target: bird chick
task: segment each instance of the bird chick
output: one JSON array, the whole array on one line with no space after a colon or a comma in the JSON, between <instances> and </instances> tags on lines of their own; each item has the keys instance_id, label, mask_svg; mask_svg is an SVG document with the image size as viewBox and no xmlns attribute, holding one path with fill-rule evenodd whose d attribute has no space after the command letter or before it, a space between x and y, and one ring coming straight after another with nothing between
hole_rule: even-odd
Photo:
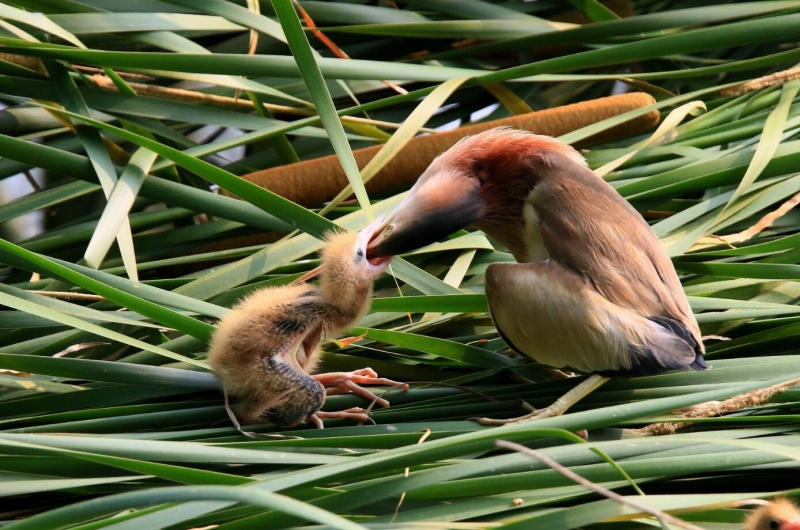
<instances>
[{"instance_id":1,"label":"bird chick","mask_svg":"<svg viewBox=\"0 0 800 530\"><path fill-rule=\"evenodd\" d=\"M238 398L237 412L245 423L270 422L280 426L290 427L309 420L321 428L323 418L349 418L369 420L364 410L359 408L329 413L318 412L324 403L327 386L329 395L352 392L376 401L380 406L389 406L387 402L357 384L376 384L407 387L391 380L380 378L369 368L353 372L312 375L320 356L320 342L348 329L368 311L372 295L374 279L386 270L392 258L366 259L366 247L381 219L359 232L339 232L329 235L321 255L323 263L317 270L320 275L320 288L307 284L298 284L258 290L239 302L220 322L211 342L208 357L209 364L216 370L226 393Z\"/></svg>"},{"instance_id":2,"label":"bird chick","mask_svg":"<svg viewBox=\"0 0 800 530\"><path fill-rule=\"evenodd\" d=\"M755 510L749 515L745 521L745 530L800 530L800 511L793 503L786 499L781 498L767 504Z\"/></svg>"}]
</instances>

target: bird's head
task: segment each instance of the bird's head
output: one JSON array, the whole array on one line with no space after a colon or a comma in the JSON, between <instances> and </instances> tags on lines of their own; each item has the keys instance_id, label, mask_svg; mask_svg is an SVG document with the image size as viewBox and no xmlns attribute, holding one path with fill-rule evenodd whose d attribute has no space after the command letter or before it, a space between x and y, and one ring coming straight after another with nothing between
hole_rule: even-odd
<instances>
[{"instance_id":1,"label":"bird's head","mask_svg":"<svg viewBox=\"0 0 800 530\"><path fill-rule=\"evenodd\" d=\"M746 530L800 530L800 511L793 503L786 499L776 499L775 501L768 503L754 511L745 522L745 526Z\"/></svg>"},{"instance_id":2,"label":"bird's head","mask_svg":"<svg viewBox=\"0 0 800 530\"><path fill-rule=\"evenodd\" d=\"M354 322L341 323L345 325L352 325L368 308L374 280L388 268L392 260L391 256L367 258L367 246L374 236L376 229L383 224L383 218L379 217L359 232L333 232L327 236L326 243L321 252L320 279L320 290L327 301L340 309L343 318L348 318Z\"/></svg>"},{"instance_id":3,"label":"bird's head","mask_svg":"<svg viewBox=\"0 0 800 530\"><path fill-rule=\"evenodd\" d=\"M545 167L555 167L563 162L585 164L583 157L570 146L552 138L509 128L496 128L464 139L436 158L420 177L397 208L375 232L375 236L369 245L369 257L391 256L410 251L438 240L457 230L472 224L498 235L515 230L521 222L523 201L543 173L539 170Z\"/></svg>"}]
</instances>

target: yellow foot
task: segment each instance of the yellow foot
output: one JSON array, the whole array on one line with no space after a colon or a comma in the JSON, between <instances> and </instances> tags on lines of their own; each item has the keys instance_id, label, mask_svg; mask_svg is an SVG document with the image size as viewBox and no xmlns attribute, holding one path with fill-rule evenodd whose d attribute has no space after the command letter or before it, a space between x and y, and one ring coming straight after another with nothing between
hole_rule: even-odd
<instances>
[{"instance_id":1,"label":"yellow foot","mask_svg":"<svg viewBox=\"0 0 800 530\"><path fill-rule=\"evenodd\" d=\"M408 384L398 382L385 378L380 378L376 372L370 368L366 368L349 372L337 372L313 375L315 379L325 386L327 395L337 395L351 393L365 398L375 403L382 407L388 407L389 403L387 400L379 397L369 390L358 385L360 384L392 386L408 390Z\"/></svg>"},{"instance_id":2,"label":"yellow foot","mask_svg":"<svg viewBox=\"0 0 800 530\"><path fill-rule=\"evenodd\" d=\"M307 421L313 423L317 428L322 429L324 428L323 419L354 419L363 422L370 422L375 425L374 420L368 415L366 410L358 407L354 407L346 410L333 412L327 412L319 411L309 417Z\"/></svg>"}]
</instances>

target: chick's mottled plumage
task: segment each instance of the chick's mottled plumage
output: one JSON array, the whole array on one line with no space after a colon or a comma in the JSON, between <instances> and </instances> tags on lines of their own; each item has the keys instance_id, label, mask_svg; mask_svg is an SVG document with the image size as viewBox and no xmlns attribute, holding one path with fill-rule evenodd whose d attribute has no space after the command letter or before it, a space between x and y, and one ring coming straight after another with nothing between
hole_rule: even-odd
<instances>
[{"instance_id":1,"label":"chick's mottled plumage","mask_svg":"<svg viewBox=\"0 0 800 530\"><path fill-rule=\"evenodd\" d=\"M217 372L227 393L238 398L237 412L245 423L271 422L281 426L292 426L313 417L325 402L326 387L312 375L319 359L321 342L352 326L369 310L374 278L384 271L390 260L380 258L369 262L366 258L366 245L372 233L369 227L360 233L338 232L328 236L322 255L320 288L306 284L260 289L242 300L220 321L210 346L208 361ZM339 379L327 377L321 379L335 385L340 383L350 391L362 390L361 395L372 395L355 385L353 374L335 374ZM354 374L360 382L364 382L363 370ZM375 379L376 384L384 384L389 380Z\"/></svg>"},{"instance_id":2,"label":"chick's mottled plumage","mask_svg":"<svg viewBox=\"0 0 800 530\"><path fill-rule=\"evenodd\" d=\"M221 320L212 341L208 359L223 383L227 392L241 400L236 409L245 423L269 422L289 426L300 423L322 406L325 394L324 387L309 375L315 368L319 354L319 343L326 325L324 302L316 289L309 284L258 290L235 306L227 316Z\"/></svg>"}]
</instances>

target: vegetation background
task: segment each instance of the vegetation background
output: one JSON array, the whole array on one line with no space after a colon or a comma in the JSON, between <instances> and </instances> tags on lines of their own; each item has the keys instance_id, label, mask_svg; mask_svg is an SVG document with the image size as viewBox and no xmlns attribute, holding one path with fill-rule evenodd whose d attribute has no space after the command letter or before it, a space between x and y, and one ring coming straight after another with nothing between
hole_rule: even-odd
<instances>
[{"instance_id":1,"label":"vegetation background","mask_svg":"<svg viewBox=\"0 0 800 530\"><path fill-rule=\"evenodd\" d=\"M537 529L667 527L656 519L586 489L526 455L495 449L498 437L534 447L581 475L649 508L671 510L702 528L738 528L745 512L738 501L795 488L800 451L798 389L664 436L644 437L630 429L669 418L672 410L800 378L797 354L800 337L800 211L800 103L797 79L730 96L720 90L800 64L800 1L724 2L649 0L598 2L449 0L303 1L301 12L288 0L18 0L0 2L0 101L0 177L5 178L0 216L6 236L0 243L0 518L5 528L95 529L284 528L533 528ZM327 344L323 370L349 370L370 366L386 377L415 382L409 392L390 391L391 408L372 411L376 426L330 422L325 430L304 428L258 439L244 437L228 422L217 385L203 358L214 323L236 299L255 288L289 282L314 266L320 236L335 224L354 229L397 204L398 196L367 196L349 150L388 141L381 155L387 161L414 135L437 127L549 108L631 89L650 92L657 104L563 135L572 144L654 108L662 113L663 128L588 148L586 157L650 222L674 260L704 333L726 339L707 340L712 370L610 382L562 417L494 430L466 420L477 415L508 417L521 413L519 399L545 406L575 381L550 379L542 367L507 354L486 312L482 275L488 263L512 258L480 233L465 232L394 262L393 275L381 279L372 312L351 335L364 339ZM342 159L357 199L318 210L299 207L237 177L248 172L334 153ZM359 397L328 398L326 411L366 404ZM291 238L247 244L264 231L292 232ZM570 433L588 428L590 444ZM264 436L277 432L265 425L251 428ZM158 88L138 95L136 83ZM219 243L234 239L244 246L227 248Z\"/></svg>"}]
</instances>

